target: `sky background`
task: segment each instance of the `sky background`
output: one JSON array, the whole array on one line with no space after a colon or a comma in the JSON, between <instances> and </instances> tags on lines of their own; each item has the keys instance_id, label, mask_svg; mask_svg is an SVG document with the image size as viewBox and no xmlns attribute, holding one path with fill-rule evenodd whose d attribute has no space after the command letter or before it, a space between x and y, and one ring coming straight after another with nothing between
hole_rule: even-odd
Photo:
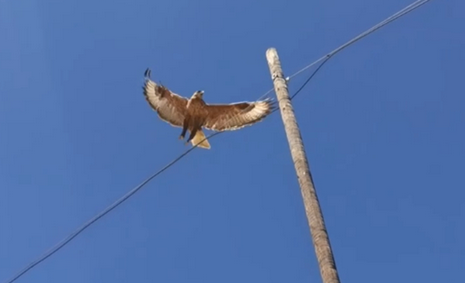
<instances>
[{"instance_id":1,"label":"sky background","mask_svg":"<svg viewBox=\"0 0 465 283\"><path fill-rule=\"evenodd\" d=\"M268 47L276 47L286 76L292 74L407 5L414 0L294 1L218 1L214 0L148 1L100 1L0 0L0 283L7 279L103 209L188 148L178 138L181 130L161 121L142 96L143 72L150 66L153 78L185 97L202 88L208 103L225 103L257 99L272 86L265 54ZM465 258L464 122L465 2L460 0L433 1L335 55L293 102L342 282L460 282L464 280ZM281 117L277 112L259 124L212 138L210 150L197 149L75 239L70 244L20 278L17 283L186 282L322 282ZM310 69L290 82L290 92L295 91L315 68Z\"/></svg>"}]
</instances>

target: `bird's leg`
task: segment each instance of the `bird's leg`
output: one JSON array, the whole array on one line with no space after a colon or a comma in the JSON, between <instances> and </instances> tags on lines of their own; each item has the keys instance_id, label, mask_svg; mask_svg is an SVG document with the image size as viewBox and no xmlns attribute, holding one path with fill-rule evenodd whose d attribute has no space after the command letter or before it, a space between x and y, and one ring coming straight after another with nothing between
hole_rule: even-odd
<instances>
[{"instance_id":1,"label":"bird's leg","mask_svg":"<svg viewBox=\"0 0 465 283\"><path fill-rule=\"evenodd\" d=\"M187 123L187 119L185 119L183 123L183 127L181 135L179 137L180 140L184 139L188 126Z\"/></svg>"},{"instance_id":2,"label":"bird's leg","mask_svg":"<svg viewBox=\"0 0 465 283\"><path fill-rule=\"evenodd\" d=\"M194 128L191 132L190 130L190 134L188 140L186 141L186 145L194 138L198 129L196 128Z\"/></svg>"}]
</instances>

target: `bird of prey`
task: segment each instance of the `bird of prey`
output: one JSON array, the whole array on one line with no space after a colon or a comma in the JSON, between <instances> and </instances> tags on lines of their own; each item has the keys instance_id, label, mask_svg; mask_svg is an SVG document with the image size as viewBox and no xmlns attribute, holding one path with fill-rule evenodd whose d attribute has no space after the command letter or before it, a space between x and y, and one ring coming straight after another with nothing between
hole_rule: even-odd
<instances>
[{"instance_id":1,"label":"bird of prey","mask_svg":"<svg viewBox=\"0 0 465 283\"><path fill-rule=\"evenodd\" d=\"M193 146L197 145L202 148L206 149L210 149L210 144L201 128L217 131L236 130L260 121L272 112L274 108L274 104L271 99L267 99L253 102L241 102L229 104L206 104L203 99L204 91L200 90L194 92L192 96L188 99L177 94L160 84L156 84L150 77L150 69L145 70L145 83L143 87L143 93L148 103L157 113L162 120L176 127L182 127L182 132L178 139L184 139L187 130L190 134L185 144L191 142Z\"/></svg>"}]
</instances>

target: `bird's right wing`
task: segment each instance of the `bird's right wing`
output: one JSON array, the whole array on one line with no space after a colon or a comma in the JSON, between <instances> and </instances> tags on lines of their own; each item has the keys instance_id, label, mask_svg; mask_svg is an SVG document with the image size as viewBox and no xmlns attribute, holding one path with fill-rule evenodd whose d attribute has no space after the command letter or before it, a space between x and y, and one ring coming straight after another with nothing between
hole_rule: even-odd
<instances>
[{"instance_id":1,"label":"bird's right wing","mask_svg":"<svg viewBox=\"0 0 465 283\"><path fill-rule=\"evenodd\" d=\"M182 127L185 115L185 111L188 100L172 92L168 89L163 86L157 84L150 79L150 71L148 68L145 74L145 83L143 87L143 92L146 99L150 106L157 112L159 117L164 121L174 126Z\"/></svg>"},{"instance_id":2,"label":"bird's right wing","mask_svg":"<svg viewBox=\"0 0 465 283\"><path fill-rule=\"evenodd\" d=\"M262 120L274 110L274 103L270 98L265 100L252 102L242 102L227 104L207 104L205 107L208 113L206 119L204 127L208 129L216 131L235 130L254 124Z\"/></svg>"}]
</instances>

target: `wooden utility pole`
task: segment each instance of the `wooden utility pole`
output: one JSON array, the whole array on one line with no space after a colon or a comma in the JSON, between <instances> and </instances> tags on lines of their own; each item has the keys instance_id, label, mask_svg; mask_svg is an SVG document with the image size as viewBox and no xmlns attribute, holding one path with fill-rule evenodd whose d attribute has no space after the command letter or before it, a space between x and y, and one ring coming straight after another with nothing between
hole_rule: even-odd
<instances>
[{"instance_id":1,"label":"wooden utility pole","mask_svg":"<svg viewBox=\"0 0 465 283\"><path fill-rule=\"evenodd\" d=\"M286 81L284 77L279 58L275 48L270 48L265 52L278 101L292 157L300 186L302 196L313 242L323 283L340 283L339 279L323 217L313 182L305 152L299 128L294 113L289 96Z\"/></svg>"}]
</instances>

